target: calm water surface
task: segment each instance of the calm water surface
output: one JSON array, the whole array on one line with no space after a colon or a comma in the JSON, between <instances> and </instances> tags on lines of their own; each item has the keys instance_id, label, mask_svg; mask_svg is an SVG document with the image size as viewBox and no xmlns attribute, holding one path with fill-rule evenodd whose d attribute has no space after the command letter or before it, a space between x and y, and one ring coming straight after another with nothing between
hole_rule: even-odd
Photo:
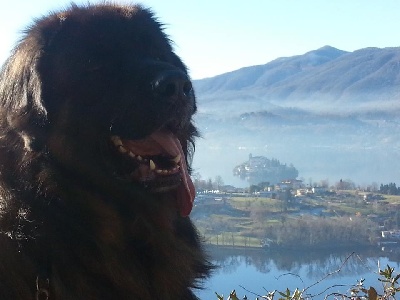
<instances>
[{"instance_id":1,"label":"calm water surface","mask_svg":"<svg viewBox=\"0 0 400 300\"><path fill-rule=\"evenodd\" d=\"M231 290L235 289L240 300L245 294L250 300L274 290L285 291L287 287L292 291L297 288L302 289L309 287L306 293L314 299L321 299L335 292L344 293L361 278L365 279L364 284L365 288L375 287L378 291L382 291L382 284L377 279L378 265L383 269L388 265L395 268L395 272L399 272L400 248L383 251L378 249L355 251L322 251L317 252L305 251L275 251L222 249L213 247L208 249L213 261L218 267L210 279L204 282L205 289L196 294L203 300L217 300L215 292L224 295L226 300ZM331 295L328 299L335 299Z\"/></svg>"}]
</instances>

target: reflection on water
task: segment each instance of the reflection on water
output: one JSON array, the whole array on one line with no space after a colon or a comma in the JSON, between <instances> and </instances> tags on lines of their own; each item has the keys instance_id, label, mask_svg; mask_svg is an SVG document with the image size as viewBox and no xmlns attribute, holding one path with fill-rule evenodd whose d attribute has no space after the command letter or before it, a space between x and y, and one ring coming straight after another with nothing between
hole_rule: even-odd
<instances>
[{"instance_id":1,"label":"reflection on water","mask_svg":"<svg viewBox=\"0 0 400 300\"><path fill-rule=\"evenodd\" d=\"M284 291L288 287L291 291L296 288L303 289L309 287L306 292L314 299L321 299L334 292L344 293L361 278L365 279L365 287L373 286L382 292L382 284L377 280L378 262L383 270L388 264L398 272L400 257L399 252L381 252L375 249L354 252L350 251L313 252L309 251L274 251L252 250L224 249L213 247L208 249L213 261L218 267L211 278L204 283L206 289L197 293L201 300L217 299L215 292L227 296L231 290L235 289L240 299L246 294L249 299L255 299L257 295L252 295L250 291L260 296L274 290Z\"/></svg>"}]
</instances>

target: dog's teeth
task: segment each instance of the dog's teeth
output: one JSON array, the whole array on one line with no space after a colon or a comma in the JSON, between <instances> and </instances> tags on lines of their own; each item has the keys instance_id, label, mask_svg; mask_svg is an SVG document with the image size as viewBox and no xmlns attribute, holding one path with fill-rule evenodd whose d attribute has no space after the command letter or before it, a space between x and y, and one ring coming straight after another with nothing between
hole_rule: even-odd
<instances>
[{"instance_id":1,"label":"dog's teeth","mask_svg":"<svg viewBox=\"0 0 400 300\"><path fill-rule=\"evenodd\" d=\"M181 155L179 154L174 158L171 160L177 164L179 163L181 159Z\"/></svg>"},{"instance_id":2,"label":"dog's teeth","mask_svg":"<svg viewBox=\"0 0 400 300\"><path fill-rule=\"evenodd\" d=\"M163 169L157 169L154 171L158 174L163 174L164 175L172 173L171 172L171 171Z\"/></svg>"},{"instance_id":3,"label":"dog's teeth","mask_svg":"<svg viewBox=\"0 0 400 300\"><path fill-rule=\"evenodd\" d=\"M139 154L136 158L140 161L144 160L143 159Z\"/></svg>"},{"instance_id":4,"label":"dog's teeth","mask_svg":"<svg viewBox=\"0 0 400 300\"><path fill-rule=\"evenodd\" d=\"M136 158L136 155L134 153L130 152L129 151L128 155L133 158Z\"/></svg>"},{"instance_id":5,"label":"dog's teeth","mask_svg":"<svg viewBox=\"0 0 400 300\"><path fill-rule=\"evenodd\" d=\"M152 171L156 169L156 166L153 160L150 160L149 163L150 170L152 170Z\"/></svg>"},{"instance_id":6,"label":"dog's teeth","mask_svg":"<svg viewBox=\"0 0 400 300\"><path fill-rule=\"evenodd\" d=\"M111 140L114 144L116 146L121 146L123 145L121 140L119 136L113 136L112 135Z\"/></svg>"},{"instance_id":7,"label":"dog's teeth","mask_svg":"<svg viewBox=\"0 0 400 300\"><path fill-rule=\"evenodd\" d=\"M121 144L118 148L119 152L124 153L128 152L127 148L126 150Z\"/></svg>"}]
</instances>

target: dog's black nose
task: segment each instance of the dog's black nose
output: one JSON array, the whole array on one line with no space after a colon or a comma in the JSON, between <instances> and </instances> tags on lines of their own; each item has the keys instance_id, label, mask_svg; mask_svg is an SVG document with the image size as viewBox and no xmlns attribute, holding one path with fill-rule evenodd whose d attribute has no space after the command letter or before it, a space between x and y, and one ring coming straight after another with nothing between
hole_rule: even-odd
<instances>
[{"instance_id":1,"label":"dog's black nose","mask_svg":"<svg viewBox=\"0 0 400 300\"><path fill-rule=\"evenodd\" d=\"M155 79L152 84L153 91L156 95L164 98L168 100L175 101L189 97L190 97L193 88L190 80L188 76L184 72L177 70L169 70L159 73Z\"/></svg>"}]
</instances>

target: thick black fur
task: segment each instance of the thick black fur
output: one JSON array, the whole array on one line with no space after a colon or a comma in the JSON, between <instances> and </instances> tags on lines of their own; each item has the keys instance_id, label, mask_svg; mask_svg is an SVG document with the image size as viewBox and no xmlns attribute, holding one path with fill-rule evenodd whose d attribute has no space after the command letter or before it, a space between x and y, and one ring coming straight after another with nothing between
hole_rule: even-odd
<instances>
[{"instance_id":1,"label":"thick black fur","mask_svg":"<svg viewBox=\"0 0 400 300\"><path fill-rule=\"evenodd\" d=\"M154 94L150 82L159 72L170 71L187 74L186 67L172 50L171 45L151 11L140 6L121 6L110 4L81 6L72 5L66 10L38 19L26 32L2 68L0 81L0 299L34 299L37 293L45 298L49 292L49 299L128 299L155 300L197 299L192 291L208 274L210 269L196 230L188 217L181 216L171 193L153 193L143 186L120 177L118 171L125 166L110 145L110 136L116 134L129 139L139 139L147 136L157 129L165 128L179 138L188 163L193 151L193 142L197 132L191 120L196 108L193 90L187 98L170 101ZM39 281L39 293L35 283Z\"/></svg>"}]
</instances>

